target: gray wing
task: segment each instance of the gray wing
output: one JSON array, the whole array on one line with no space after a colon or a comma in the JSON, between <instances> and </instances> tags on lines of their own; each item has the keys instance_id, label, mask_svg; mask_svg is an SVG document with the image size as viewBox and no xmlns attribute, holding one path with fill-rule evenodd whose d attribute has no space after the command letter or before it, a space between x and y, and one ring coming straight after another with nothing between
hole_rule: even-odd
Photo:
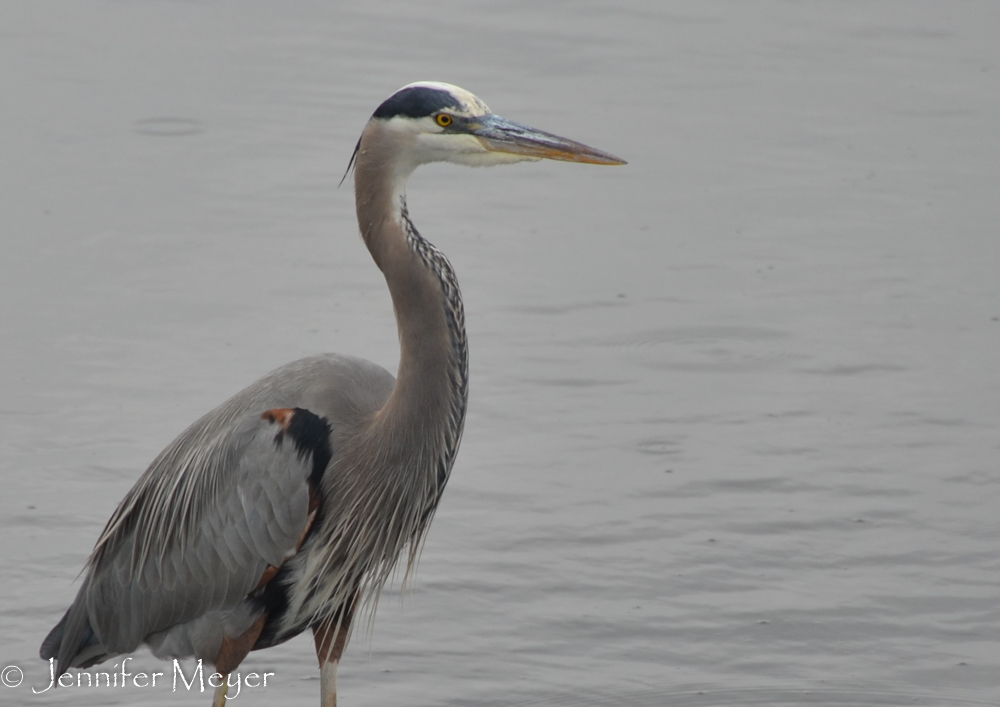
<instances>
[{"instance_id":1,"label":"gray wing","mask_svg":"<svg viewBox=\"0 0 1000 707\"><path fill-rule=\"evenodd\" d=\"M321 476L331 457L331 441L346 434L383 404L394 381L384 369L358 359L325 355L297 361L269 374L193 424L161 453L119 505L97 544L76 600L42 645L42 658L58 657L61 671L72 665L85 667L113 655L134 650L149 636L210 613L234 608L257 587L266 568L280 566L298 547L310 521L310 480ZM261 413L276 407L295 409L291 419L269 419Z\"/></svg>"},{"instance_id":2,"label":"gray wing","mask_svg":"<svg viewBox=\"0 0 1000 707\"><path fill-rule=\"evenodd\" d=\"M272 415L248 415L227 433L220 434L207 449L192 449L179 474L159 477L160 483L141 489L129 517L121 519L120 528L132 527L117 538L110 538L97 559L88 582L86 602L91 625L104 646L111 653L131 652L151 633L186 622L208 612L235 606L257 586L268 566L280 567L296 550L305 533L309 517L309 478L317 461L325 468L331 455L303 453L286 428L309 412L297 410L288 413L286 426ZM329 426L324 436L329 451Z\"/></svg>"},{"instance_id":3,"label":"gray wing","mask_svg":"<svg viewBox=\"0 0 1000 707\"><path fill-rule=\"evenodd\" d=\"M57 652L61 671L72 665L86 665L112 655L134 651L147 637L214 612L235 608L260 584L267 567L280 567L298 548L310 524L310 483L329 463L329 426L320 418L300 408L245 416L205 445L189 448L169 474L154 466L122 501L97 547L88 574L73 605L56 632L59 646L49 644L48 653ZM303 420L310 423L323 445L305 446L295 435ZM213 642L221 642L221 635L210 635Z\"/></svg>"}]
</instances>

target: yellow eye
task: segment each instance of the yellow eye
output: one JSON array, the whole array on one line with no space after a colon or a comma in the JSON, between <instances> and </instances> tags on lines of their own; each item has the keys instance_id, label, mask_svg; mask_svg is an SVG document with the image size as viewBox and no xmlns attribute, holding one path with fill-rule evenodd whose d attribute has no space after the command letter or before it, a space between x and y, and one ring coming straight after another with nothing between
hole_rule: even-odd
<instances>
[{"instance_id":1,"label":"yellow eye","mask_svg":"<svg viewBox=\"0 0 1000 707\"><path fill-rule=\"evenodd\" d=\"M439 126L443 127L447 127L451 125L453 121L452 117L445 113L439 113L436 117L436 121Z\"/></svg>"}]
</instances>

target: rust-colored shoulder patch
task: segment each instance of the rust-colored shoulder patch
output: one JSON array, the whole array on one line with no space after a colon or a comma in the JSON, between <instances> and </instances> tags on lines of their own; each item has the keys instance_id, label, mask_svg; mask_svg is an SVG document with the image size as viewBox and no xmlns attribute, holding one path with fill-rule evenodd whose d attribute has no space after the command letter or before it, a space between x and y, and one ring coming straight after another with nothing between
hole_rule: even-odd
<instances>
[{"instance_id":1,"label":"rust-colored shoulder patch","mask_svg":"<svg viewBox=\"0 0 1000 707\"><path fill-rule=\"evenodd\" d=\"M275 422L281 425L283 429L286 429L294 416L296 410L289 408L278 408L266 411L261 416L261 418L273 423Z\"/></svg>"}]
</instances>

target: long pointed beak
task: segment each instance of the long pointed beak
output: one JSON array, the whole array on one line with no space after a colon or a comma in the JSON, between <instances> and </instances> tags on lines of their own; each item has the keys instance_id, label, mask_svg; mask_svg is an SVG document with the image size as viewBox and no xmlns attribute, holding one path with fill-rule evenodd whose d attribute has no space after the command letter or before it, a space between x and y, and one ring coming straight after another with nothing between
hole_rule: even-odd
<instances>
[{"instance_id":1,"label":"long pointed beak","mask_svg":"<svg viewBox=\"0 0 1000 707\"><path fill-rule=\"evenodd\" d=\"M471 134L477 138L487 150L537 158L605 165L624 165L625 161L611 154L565 138L520 124L492 114L487 114L477 119L470 127Z\"/></svg>"}]
</instances>

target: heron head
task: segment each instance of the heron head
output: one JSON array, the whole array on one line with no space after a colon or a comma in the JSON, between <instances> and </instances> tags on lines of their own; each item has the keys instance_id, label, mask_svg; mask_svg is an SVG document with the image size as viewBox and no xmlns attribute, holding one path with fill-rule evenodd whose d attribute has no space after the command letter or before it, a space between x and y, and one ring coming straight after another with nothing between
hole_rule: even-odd
<instances>
[{"instance_id":1,"label":"heron head","mask_svg":"<svg viewBox=\"0 0 1000 707\"><path fill-rule=\"evenodd\" d=\"M418 82L403 87L382 103L371 117L368 127L390 137L395 144L401 169L408 171L427 162L445 161L474 166L485 166L529 160L548 159L606 165L626 164L620 158L577 142L522 125L493 114L483 101L464 89L447 83L431 82Z\"/></svg>"}]
</instances>

